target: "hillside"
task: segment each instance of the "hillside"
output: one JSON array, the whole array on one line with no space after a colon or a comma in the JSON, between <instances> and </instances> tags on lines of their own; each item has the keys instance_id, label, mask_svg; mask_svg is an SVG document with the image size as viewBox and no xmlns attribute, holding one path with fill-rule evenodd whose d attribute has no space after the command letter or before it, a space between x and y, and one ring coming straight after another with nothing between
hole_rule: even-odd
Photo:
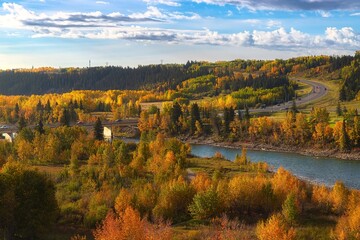
<instances>
[{"instance_id":1,"label":"hillside","mask_svg":"<svg viewBox=\"0 0 360 240\"><path fill-rule=\"evenodd\" d=\"M68 68L62 69L48 68L26 69L0 71L0 94L9 95L26 95L52 93L62 93L74 90L133 90L137 89L161 92L168 90L181 89L181 93L187 97L197 90L205 90L197 97L218 95L223 92L236 91L245 87L262 88L272 88L289 84L284 78L290 74L296 74L300 72L306 72L310 75L316 75L325 72L329 73L343 68L350 65L354 58L350 56L335 57L329 56L311 56L280 60L265 61L253 60L238 60L212 63L204 62L188 62L184 65L178 64L138 66L137 68L111 66L107 67L79 68ZM203 83L210 79L210 82ZM207 86L199 86L203 84Z\"/></svg>"}]
</instances>

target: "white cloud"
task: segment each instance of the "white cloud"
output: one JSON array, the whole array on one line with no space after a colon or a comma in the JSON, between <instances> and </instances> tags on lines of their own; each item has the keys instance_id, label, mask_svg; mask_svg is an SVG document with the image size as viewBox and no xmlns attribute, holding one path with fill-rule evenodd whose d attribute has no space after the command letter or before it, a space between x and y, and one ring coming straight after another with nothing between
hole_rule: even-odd
<instances>
[{"instance_id":1,"label":"white cloud","mask_svg":"<svg viewBox=\"0 0 360 240\"><path fill-rule=\"evenodd\" d=\"M270 20L266 22L266 25L268 29L275 28L279 28L283 25L282 24L280 21L274 20Z\"/></svg>"},{"instance_id":2,"label":"white cloud","mask_svg":"<svg viewBox=\"0 0 360 240\"><path fill-rule=\"evenodd\" d=\"M222 6L227 5L233 5L239 8L247 8L254 11L257 10L323 10L325 11L343 9L351 10L356 9L360 9L360 2L356 1L348 0L350 1L342 0L191 0L194 2L199 3L203 3Z\"/></svg>"},{"instance_id":3,"label":"white cloud","mask_svg":"<svg viewBox=\"0 0 360 240\"><path fill-rule=\"evenodd\" d=\"M360 12L359 13L355 13L349 15L351 16L360 16Z\"/></svg>"},{"instance_id":4,"label":"white cloud","mask_svg":"<svg viewBox=\"0 0 360 240\"><path fill-rule=\"evenodd\" d=\"M181 6L181 4L176 1L168 0L142 0L146 3L150 5L158 5L158 4L170 6L177 7Z\"/></svg>"},{"instance_id":5,"label":"white cloud","mask_svg":"<svg viewBox=\"0 0 360 240\"><path fill-rule=\"evenodd\" d=\"M317 14L321 14L319 15L324 18L328 18L332 16L330 12L325 11L321 10L317 11L319 13Z\"/></svg>"},{"instance_id":6,"label":"white cloud","mask_svg":"<svg viewBox=\"0 0 360 240\"><path fill-rule=\"evenodd\" d=\"M110 3L106 1L97 1L94 3L103 5L107 5Z\"/></svg>"},{"instance_id":7,"label":"white cloud","mask_svg":"<svg viewBox=\"0 0 360 240\"><path fill-rule=\"evenodd\" d=\"M330 27L325 30L324 34L320 35L311 35L292 28L287 30L281 26L281 22L273 20L268 21L255 19L242 20L243 23L264 26L277 29L262 31L257 30L249 31L242 31L231 33L223 33L207 29L201 30L185 30L162 28L162 24L168 20L196 19L201 17L193 13L186 15L178 12L166 13L154 6L148 6L146 13L136 13L126 16L118 12L114 12L109 14L104 14L100 12L74 12L70 13L60 12L49 14L40 14L27 10L22 6L17 4L3 3L3 10L7 13L4 15L0 15L0 28L5 29L11 29L11 31L28 30L22 33L35 38L49 37L58 38L67 38L71 39L75 38L98 39L118 39L188 45L194 44L209 45L236 46L252 46L267 49L272 49L292 51L302 51L312 49L317 50L322 49L326 50L330 47L335 50L357 50L360 46L360 35L350 27L338 28ZM156 22L158 27L145 27L143 23Z\"/></svg>"},{"instance_id":8,"label":"white cloud","mask_svg":"<svg viewBox=\"0 0 360 240\"><path fill-rule=\"evenodd\" d=\"M134 18L152 18L164 20L173 20L171 19L180 20L194 20L202 18L199 15L195 13L188 13L188 15L178 12L168 13L163 12L158 8L154 6L148 6L147 11L143 13L134 13L130 15L129 16L129 17Z\"/></svg>"}]
</instances>

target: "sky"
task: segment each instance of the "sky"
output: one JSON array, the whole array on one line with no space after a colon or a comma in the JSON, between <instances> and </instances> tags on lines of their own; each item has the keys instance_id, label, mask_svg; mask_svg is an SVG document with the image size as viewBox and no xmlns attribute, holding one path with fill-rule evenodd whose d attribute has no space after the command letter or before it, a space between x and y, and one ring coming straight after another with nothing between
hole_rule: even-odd
<instances>
[{"instance_id":1,"label":"sky","mask_svg":"<svg viewBox=\"0 0 360 240\"><path fill-rule=\"evenodd\" d=\"M293 57L311 55L353 55L356 50L360 50L360 0L181 0L30 0L6 1L0 0L0 69L26 68L47 66L56 67L87 67L90 61L91 66L131 66L166 63L185 63L189 60L204 61L220 61L238 59L287 59Z\"/></svg>"}]
</instances>

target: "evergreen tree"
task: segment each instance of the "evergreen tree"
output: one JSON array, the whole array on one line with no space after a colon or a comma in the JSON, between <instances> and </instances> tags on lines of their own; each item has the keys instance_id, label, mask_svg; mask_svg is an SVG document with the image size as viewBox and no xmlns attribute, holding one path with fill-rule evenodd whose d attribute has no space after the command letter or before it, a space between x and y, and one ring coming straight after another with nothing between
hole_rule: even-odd
<instances>
[{"instance_id":1,"label":"evergreen tree","mask_svg":"<svg viewBox=\"0 0 360 240\"><path fill-rule=\"evenodd\" d=\"M248 106L246 104L245 109L244 119L248 121L250 120L250 115Z\"/></svg>"},{"instance_id":2,"label":"evergreen tree","mask_svg":"<svg viewBox=\"0 0 360 240\"><path fill-rule=\"evenodd\" d=\"M191 105L190 118L190 130L191 134L195 133L196 129L196 121L198 121L201 125L200 113L199 108L197 103L195 103Z\"/></svg>"},{"instance_id":3,"label":"evergreen tree","mask_svg":"<svg viewBox=\"0 0 360 240\"><path fill-rule=\"evenodd\" d=\"M50 113L52 109L50 103L50 102L48 99L47 102L45 106L45 111L48 113Z\"/></svg>"},{"instance_id":4,"label":"evergreen tree","mask_svg":"<svg viewBox=\"0 0 360 240\"><path fill-rule=\"evenodd\" d=\"M39 132L40 134L44 134L45 133L45 129L44 131L42 120L40 119L36 127L35 126L35 130Z\"/></svg>"},{"instance_id":5,"label":"evergreen tree","mask_svg":"<svg viewBox=\"0 0 360 240\"><path fill-rule=\"evenodd\" d=\"M17 102L15 106L15 110L16 118L20 117L19 116L20 108L19 109L19 105Z\"/></svg>"},{"instance_id":6,"label":"evergreen tree","mask_svg":"<svg viewBox=\"0 0 360 240\"><path fill-rule=\"evenodd\" d=\"M297 108L296 102L294 98L292 102L291 112L295 113L294 114L295 117L295 114L299 112Z\"/></svg>"},{"instance_id":7,"label":"evergreen tree","mask_svg":"<svg viewBox=\"0 0 360 240\"><path fill-rule=\"evenodd\" d=\"M18 129L19 133L23 128L25 128L27 124L25 120L24 116L20 116L18 123Z\"/></svg>"},{"instance_id":8,"label":"evergreen tree","mask_svg":"<svg viewBox=\"0 0 360 240\"><path fill-rule=\"evenodd\" d=\"M229 109L226 106L224 109L223 115L224 113L224 134L225 136L229 134L229 128L231 120L230 113Z\"/></svg>"},{"instance_id":9,"label":"evergreen tree","mask_svg":"<svg viewBox=\"0 0 360 240\"><path fill-rule=\"evenodd\" d=\"M343 112L342 114L341 104L340 106L340 101L338 101L336 109L336 112L337 116L342 116Z\"/></svg>"},{"instance_id":10,"label":"evergreen tree","mask_svg":"<svg viewBox=\"0 0 360 240\"><path fill-rule=\"evenodd\" d=\"M183 113L182 112L180 104L177 102L176 101L173 105L173 106L170 113L172 128L175 133L178 133L180 129L179 122L180 115L181 117Z\"/></svg>"},{"instance_id":11,"label":"evergreen tree","mask_svg":"<svg viewBox=\"0 0 360 240\"><path fill-rule=\"evenodd\" d=\"M347 151L351 149L351 146L350 139L347 132L346 128L346 124L345 120L343 120L342 129L341 128L341 133L339 141L339 146L341 151Z\"/></svg>"},{"instance_id":12,"label":"evergreen tree","mask_svg":"<svg viewBox=\"0 0 360 240\"><path fill-rule=\"evenodd\" d=\"M62 114L60 118L60 124L63 126L70 126L70 119L69 112L65 109L63 109Z\"/></svg>"},{"instance_id":13,"label":"evergreen tree","mask_svg":"<svg viewBox=\"0 0 360 240\"><path fill-rule=\"evenodd\" d=\"M95 123L94 128L94 138L97 140L104 140L103 126L101 121L99 117L98 117Z\"/></svg>"}]
</instances>

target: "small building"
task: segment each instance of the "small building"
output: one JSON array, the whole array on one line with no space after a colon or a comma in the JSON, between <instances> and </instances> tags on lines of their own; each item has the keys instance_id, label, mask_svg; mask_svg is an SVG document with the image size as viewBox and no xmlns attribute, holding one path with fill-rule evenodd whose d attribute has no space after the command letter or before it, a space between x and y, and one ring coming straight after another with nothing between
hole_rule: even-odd
<instances>
[{"instance_id":1,"label":"small building","mask_svg":"<svg viewBox=\"0 0 360 240\"><path fill-rule=\"evenodd\" d=\"M112 139L113 137L111 128L105 127L103 129L104 140L110 142L112 142Z\"/></svg>"}]
</instances>

